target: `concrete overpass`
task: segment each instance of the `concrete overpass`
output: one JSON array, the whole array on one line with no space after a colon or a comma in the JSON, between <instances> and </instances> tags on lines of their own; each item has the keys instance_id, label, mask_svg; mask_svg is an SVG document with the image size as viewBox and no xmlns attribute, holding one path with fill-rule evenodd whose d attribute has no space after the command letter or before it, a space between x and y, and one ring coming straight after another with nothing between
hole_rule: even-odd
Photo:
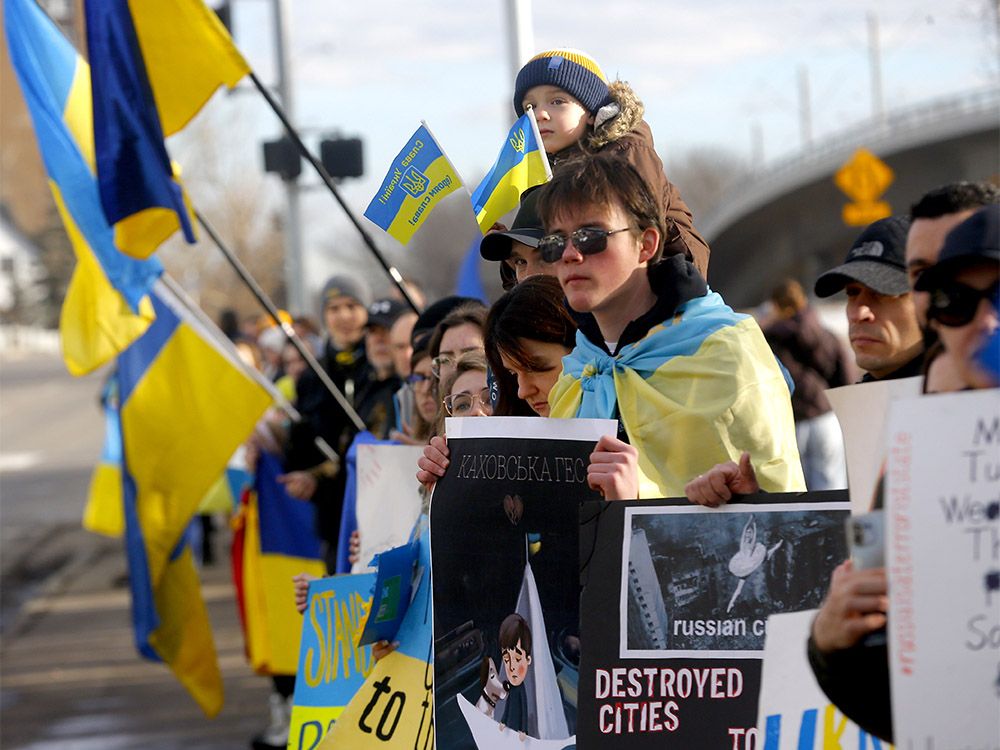
<instances>
[{"instance_id":1,"label":"concrete overpass","mask_svg":"<svg viewBox=\"0 0 1000 750\"><path fill-rule=\"evenodd\" d=\"M796 277L809 290L818 273L840 263L862 227L848 227L841 221L841 208L850 200L834 185L833 175L860 146L874 153L895 171L895 180L883 197L896 213L907 213L911 204L933 186L960 180L1000 182L1000 87L993 87L890 112L882 121L872 120L851 127L801 153L767 167L731 189L712 214L697 218L697 225L712 246L709 282L732 306L752 306L763 300L777 281L786 276Z\"/></svg>"}]
</instances>

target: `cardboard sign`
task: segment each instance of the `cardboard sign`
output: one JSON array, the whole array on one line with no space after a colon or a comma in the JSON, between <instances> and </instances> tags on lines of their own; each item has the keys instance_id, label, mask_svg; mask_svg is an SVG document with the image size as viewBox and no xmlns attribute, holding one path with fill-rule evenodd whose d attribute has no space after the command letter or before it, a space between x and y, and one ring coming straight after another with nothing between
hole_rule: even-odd
<instances>
[{"instance_id":1,"label":"cardboard sign","mask_svg":"<svg viewBox=\"0 0 1000 750\"><path fill-rule=\"evenodd\" d=\"M434 610L434 673L436 742L439 750L573 746L577 711L576 697L580 650L578 540L579 502L597 497L586 481L590 453L601 434L615 434L618 425L612 420L498 418L449 420L447 426L450 461L447 475L438 482L431 502L431 525Z\"/></svg>"},{"instance_id":2,"label":"cardboard sign","mask_svg":"<svg viewBox=\"0 0 1000 750\"><path fill-rule=\"evenodd\" d=\"M356 514L361 546L358 564L353 567L352 572L363 572L375 555L406 543L421 511L420 486L416 479L417 461L422 455L423 446L359 444L357 448L357 493Z\"/></svg>"},{"instance_id":3,"label":"cardboard sign","mask_svg":"<svg viewBox=\"0 0 1000 750\"><path fill-rule=\"evenodd\" d=\"M887 750L892 746L861 730L830 703L815 679L806 654L806 644L816 610L771 615L768 619L755 740L750 746L765 750L825 750L830 747L845 750Z\"/></svg>"},{"instance_id":4,"label":"cardboard sign","mask_svg":"<svg viewBox=\"0 0 1000 750\"><path fill-rule=\"evenodd\" d=\"M621 502L584 507L581 526L583 596L581 601L582 659L577 737L579 748L698 748L726 750L756 747L757 702L768 617L777 613L816 608L824 596L833 568L847 557L844 523L850 510L845 491L759 495L713 510L680 500Z\"/></svg>"},{"instance_id":5,"label":"cardboard sign","mask_svg":"<svg viewBox=\"0 0 1000 750\"><path fill-rule=\"evenodd\" d=\"M1000 390L991 390L928 396L892 404L889 426L889 460L887 482L888 547L890 592L889 635L894 733L900 748L1000 748Z\"/></svg>"},{"instance_id":6,"label":"cardboard sign","mask_svg":"<svg viewBox=\"0 0 1000 750\"><path fill-rule=\"evenodd\" d=\"M889 405L894 400L919 395L923 379L918 377L904 379L863 383L827 390L826 394L840 424L844 440L852 512L857 514L872 510L875 491L886 461L885 445L886 421Z\"/></svg>"},{"instance_id":7,"label":"cardboard sign","mask_svg":"<svg viewBox=\"0 0 1000 750\"><path fill-rule=\"evenodd\" d=\"M310 583L308 604L303 620L299 667L296 680L288 747L292 750L311 750L317 746L324 735L364 682L374 665L370 647L357 644L368 616L376 575L368 573L321 578Z\"/></svg>"}]
</instances>

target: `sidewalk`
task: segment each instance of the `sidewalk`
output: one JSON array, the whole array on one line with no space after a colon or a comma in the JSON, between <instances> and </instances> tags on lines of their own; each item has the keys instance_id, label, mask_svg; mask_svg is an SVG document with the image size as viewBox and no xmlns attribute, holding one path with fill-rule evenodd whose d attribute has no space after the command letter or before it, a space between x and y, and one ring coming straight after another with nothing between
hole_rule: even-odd
<instances>
[{"instance_id":1,"label":"sidewalk","mask_svg":"<svg viewBox=\"0 0 1000 750\"><path fill-rule=\"evenodd\" d=\"M66 564L48 578L6 626L0 645L0 745L7 750L101 750L134 748L183 749L249 748L249 739L267 723L270 680L254 675L246 664L228 559L228 533L217 534L218 564L202 571L203 593L212 623L226 693L223 711L213 720L207 719L165 665L140 659L133 642L124 555L121 541L106 539L79 529L60 535L68 550Z\"/></svg>"}]
</instances>

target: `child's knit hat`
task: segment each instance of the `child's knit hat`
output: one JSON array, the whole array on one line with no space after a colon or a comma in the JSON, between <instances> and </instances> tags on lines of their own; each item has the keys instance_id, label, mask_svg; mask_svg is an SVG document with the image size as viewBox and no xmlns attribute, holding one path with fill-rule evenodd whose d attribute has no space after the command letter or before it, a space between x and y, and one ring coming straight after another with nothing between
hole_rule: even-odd
<instances>
[{"instance_id":1,"label":"child's knit hat","mask_svg":"<svg viewBox=\"0 0 1000 750\"><path fill-rule=\"evenodd\" d=\"M531 88L541 85L551 85L562 89L577 99L590 114L596 114L599 109L611 100L607 78L595 60L585 53L574 49L563 48L545 51L536 55L525 64L517 75L513 100L514 108L518 116L524 115L523 98Z\"/></svg>"}]
</instances>

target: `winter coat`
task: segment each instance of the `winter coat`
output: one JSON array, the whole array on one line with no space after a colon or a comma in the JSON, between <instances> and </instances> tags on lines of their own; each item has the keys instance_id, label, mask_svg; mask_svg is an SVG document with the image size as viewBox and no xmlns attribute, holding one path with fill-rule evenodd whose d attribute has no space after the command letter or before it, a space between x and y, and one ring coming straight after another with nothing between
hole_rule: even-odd
<instances>
[{"instance_id":1,"label":"winter coat","mask_svg":"<svg viewBox=\"0 0 1000 750\"><path fill-rule=\"evenodd\" d=\"M659 198L665 235L663 242L664 256L681 254L694 263L701 275L707 278L710 249L707 243L694 227L692 213L681 197L679 189L669 181L664 171L663 164L654 147L652 132L648 124L643 120L644 106L628 84L622 81L614 81L608 87L619 112L602 123L600 118L605 109L598 113L598 122L592 132L581 141L551 156L553 166L582 153L612 152L622 155L635 167L655 195Z\"/></svg>"}]
</instances>

